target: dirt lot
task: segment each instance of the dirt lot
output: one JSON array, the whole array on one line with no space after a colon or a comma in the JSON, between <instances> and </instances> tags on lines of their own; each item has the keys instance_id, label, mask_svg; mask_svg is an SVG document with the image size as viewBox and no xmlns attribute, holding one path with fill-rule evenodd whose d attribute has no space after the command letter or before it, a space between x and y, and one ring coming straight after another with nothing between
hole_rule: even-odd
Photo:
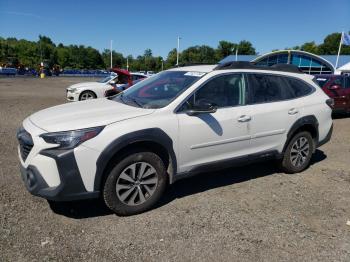
<instances>
[{"instance_id":1,"label":"dirt lot","mask_svg":"<svg viewBox=\"0 0 350 262\"><path fill-rule=\"evenodd\" d=\"M155 209L143 214L131 217L118 217L107 210L100 201L82 201L51 206L43 199L34 197L27 192L20 178L17 158L15 133L24 118L37 110L65 102L65 87L82 79L75 78L49 78L43 79L17 78L0 78L0 261L57 260L108 260L149 261L153 260L170 261L350 261L350 226L345 225L350 218L350 118L339 118L334 120L335 128L331 142L317 150L310 168L301 174L289 175L278 173L271 163L258 164L207 174L180 181L170 187L161 204Z\"/></svg>"}]
</instances>

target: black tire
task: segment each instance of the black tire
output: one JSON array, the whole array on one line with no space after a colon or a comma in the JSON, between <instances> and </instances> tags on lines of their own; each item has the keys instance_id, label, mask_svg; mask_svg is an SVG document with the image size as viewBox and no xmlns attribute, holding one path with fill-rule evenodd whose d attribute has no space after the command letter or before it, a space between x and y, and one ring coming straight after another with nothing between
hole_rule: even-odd
<instances>
[{"instance_id":1,"label":"black tire","mask_svg":"<svg viewBox=\"0 0 350 262\"><path fill-rule=\"evenodd\" d=\"M92 91L85 91L81 93L79 97L79 101L86 100L88 99L82 99L85 97L83 96L87 96L91 97L89 99L95 99L97 98L96 94Z\"/></svg>"},{"instance_id":2,"label":"black tire","mask_svg":"<svg viewBox=\"0 0 350 262\"><path fill-rule=\"evenodd\" d=\"M124 158L113 167L106 178L103 188L103 198L107 206L118 215L125 216L141 213L152 208L159 200L163 194L166 188L168 179L164 164L160 157L154 153L150 152L139 152L135 153L132 153ZM154 192L147 197L148 193L144 185L140 184L136 185L131 182L127 181L120 177L125 174L128 168L136 164L136 171L137 165L141 165L141 163L145 163L155 169L156 173L151 176L157 179L157 183L153 188ZM124 202L131 201L133 195L124 200L120 200L122 195L131 188L123 190L118 190L118 186L120 186L119 181L130 183L126 186L133 184L134 191L131 191L130 195L137 191L138 196L140 203L138 204L129 204ZM140 193L140 189L146 201L142 203ZM123 192L121 196L119 192ZM139 172L141 173L140 168L139 166Z\"/></svg>"},{"instance_id":3,"label":"black tire","mask_svg":"<svg viewBox=\"0 0 350 262\"><path fill-rule=\"evenodd\" d=\"M310 133L305 131L296 134L289 142L284 152L284 155L280 163L280 167L284 172L289 174L298 173L306 169L310 165L310 161L314 150L315 144L313 139ZM307 145L309 146L307 156L303 150L302 150L304 146L299 149L299 150L295 148L297 141L306 141Z\"/></svg>"}]
</instances>

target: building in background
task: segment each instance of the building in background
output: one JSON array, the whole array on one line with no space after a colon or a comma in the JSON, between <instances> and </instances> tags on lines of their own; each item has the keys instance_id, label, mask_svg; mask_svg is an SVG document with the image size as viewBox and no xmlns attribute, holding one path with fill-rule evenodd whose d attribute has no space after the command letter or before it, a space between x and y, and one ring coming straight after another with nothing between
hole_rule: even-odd
<instances>
[{"instance_id":1,"label":"building in background","mask_svg":"<svg viewBox=\"0 0 350 262\"><path fill-rule=\"evenodd\" d=\"M238 55L237 57L234 55L229 56L220 61L219 63L234 61L250 61L258 65L266 66L270 66L276 64L292 64L297 66L304 72L308 74L330 74L339 73L335 69L334 65L336 60L337 55L327 55L321 56L313 54L308 52L297 50L281 50L268 53L260 56L244 55ZM339 57L338 67L340 67L344 65L350 61L350 55L343 55Z\"/></svg>"}]
</instances>

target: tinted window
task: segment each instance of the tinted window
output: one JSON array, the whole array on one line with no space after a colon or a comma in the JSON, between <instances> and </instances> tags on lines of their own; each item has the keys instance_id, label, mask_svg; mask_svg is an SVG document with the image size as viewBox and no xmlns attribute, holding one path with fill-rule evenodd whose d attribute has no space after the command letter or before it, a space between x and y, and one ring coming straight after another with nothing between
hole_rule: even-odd
<instances>
[{"instance_id":1,"label":"tinted window","mask_svg":"<svg viewBox=\"0 0 350 262\"><path fill-rule=\"evenodd\" d=\"M181 111L191 108L194 105L202 102L206 103L210 103L218 107L224 107L235 106L244 104L244 96L245 85L243 76L239 74L235 74L233 75L227 75L216 77L205 84L197 91L192 95L180 110Z\"/></svg>"},{"instance_id":2,"label":"tinted window","mask_svg":"<svg viewBox=\"0 0 350 262\"><path fill-rule=\"evenodd\" d=\"M289 84L284 77L278 76L259 74L248 74L247 77L249 89L249 102L250 104L270 102L285 100L294 98L295 95Z\"/></svg>"},{"instance_id":3,"label":"tinted window","mask_svg":"<svg viewBox=\"0 0 350 262\"><path fill-rule=\"evenodd\" d=\"M301 97L306 95L312 92L312 90L311 86L307 84L300 80L292 78L287 78L285 79L289 82L290 86L293 90L295 97Z\"/></svg>"},{"instance_id":4,"label":"tinted window","mask_svg":"<svg viewBox=\"0 0 350 262\"><path fill-rule=\"evenodd\" d=\"M323 77L317 77L316 80L318 85L322 88L325 84L329 82L330 78L329 77L325 77L321 76Z\"/></svg>"},{"instance_id":5,"label":"tinted window","mask_svg":"<svg viewBox=\"0 0 350 262\"><path fill-rule=\"evenodd\" d=\"M350 88L350 76L346 76L348 77L345 77L345 86L343 87L347 88Z\"/></svg>"},{"instance_id":6,"label":"tinted window","mask_svg":"<svg viewBox=\"0 0 350 262\"><path fill-rule=\"evenodd\" d=\"M332 84L333 85L339 85L343 87L344 83L343 82L344 78L341 76L337 76L334 80Z\"/></svg>"}]
</instances>

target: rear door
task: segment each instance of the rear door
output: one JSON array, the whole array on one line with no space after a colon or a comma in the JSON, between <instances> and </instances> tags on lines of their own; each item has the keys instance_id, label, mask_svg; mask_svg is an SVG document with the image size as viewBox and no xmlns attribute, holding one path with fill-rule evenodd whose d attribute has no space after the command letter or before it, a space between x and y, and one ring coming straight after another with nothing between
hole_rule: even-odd
<instances>
[{"instance_id":1,"label":"rear door","mask_svg":"<svg viewBox=\"0 0 350 262\"><path fill-rule=\"evenodd\" d=\"M248 103L250 108L251 120L249 124L249 128L251 136L251 145L250 145L255 152L260 152L280 150L281 145L285 143L287 133L298 117L300 108L292 99L296 96L291 89L289 84L283 76L260 73L250 73L246 75L248 86Z\"/></svg>"}]
</instances>

